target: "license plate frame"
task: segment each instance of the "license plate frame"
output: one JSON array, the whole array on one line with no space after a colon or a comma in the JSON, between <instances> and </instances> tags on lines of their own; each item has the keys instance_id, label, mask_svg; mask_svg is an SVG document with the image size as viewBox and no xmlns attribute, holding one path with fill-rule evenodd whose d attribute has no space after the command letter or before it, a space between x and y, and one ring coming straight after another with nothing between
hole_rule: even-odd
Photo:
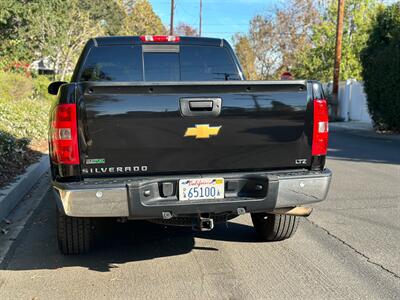
<instances>
[{"instance_id":1,"label":"license plate frame","mask_svg":"<svg viewBox=\"0 0 400 300\"><path fill-rule=\"evenodd\" d=\"M225 182L224 178L220 177L211 177L207 178L194 178L180 179L178 184L179 186L179 200L182 201L211 200L217 200L224 199L225 187Z\"/></svg>"}]
</instances>

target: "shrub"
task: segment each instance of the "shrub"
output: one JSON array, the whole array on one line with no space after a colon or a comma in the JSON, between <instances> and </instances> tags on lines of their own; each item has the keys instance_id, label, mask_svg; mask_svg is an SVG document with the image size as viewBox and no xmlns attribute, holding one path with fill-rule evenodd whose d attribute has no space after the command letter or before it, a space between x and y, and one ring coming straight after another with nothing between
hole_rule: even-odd
<instances>
[{"instance_id":1,"label":"shrub","mask_svg":"<svg viewBox=\"0 0 400 300\"><path fill-rule=\"evenodd\" d=\"M10 134L1 130L0 131L0 164L4 163L4 161L13 159L17 155L22 152L25 152L30 140L26 138L18 139L13 136Z\"/></svg>"},{"instance_id":2,"label":"shrub","mask_svg":"<svg viewBox=\"0 0 400 300\"><path fill-rule=\"evenodd\" d=\"M5 66L4 70L7 72L12 72L20 74L24 74L27 77L31 77L31 73L29 69L29 63L16 61Z\"/></svg>"},{"instance_id":3,"label":"shrub","mask_svg":"<svg viewBox=\"0 0 400 300\"><path fill-rule=\"evenodd\" d=\"M368 108L377 129L384 129L400 131L400 3L396 3L386 8L379 13L375 21L368 40L367 47L361 52L361 60L363 68L362 74L364 79L365 92L367 94Z\"/></svg>"},{"instance_id":4,"label":"shrub","mask_svg":"<svg viewBox=\"0 0 400 300\"><path fill-rule=\"evenodd\" d=\"M42 75L38 75L37 77L33 79L33 97L39 100L45 100L49 102L51 102L56 98L52 95L48 94L48 89L47 91L48 86L51 82L48 78L47 76Z\"/></svg>"},{"instance_id":5,"label":"shrub","mask_svg":"<svg viewBox=\"0 0 400 300\"><path fill-rule=\"evenodd\" d=\"M17 101L28 98L32 96L32 92L33 84L32 79L25 76L24 75L11 72L0 72L0 101Z\"/></svg>"},{"instance_id":6,"label":"shrub","mask_svg":"<svg viewBox=\"0 0 400 300\"><path fill-rule=\"evenodd\" d=\"M55 97L47 94L47 87L50 82L45 76L38 76L36 79L28 78L23 74L17 74L13 72L0 72L0 166L8 160L16 159L22 156L20 154L26 151L31 141L36 142L40 142L46 140L47 136L48 120L48 116L51 104Z\"/></svg>"},{"instance_id":7,"label":"shrub","mask_svg":"<svg viewBox=\"0 0 400 300\"><path fill-rule=\"evenodd\" d=\"M12 135L16 138L27 138L32 140L39 141L46 139L47 133L47 128L48 116L50 108L50 102L44 101L37 99L21 99L17 101L8 101L4 102L0 100L0 129Z\"/></svg>"}]
</instances>

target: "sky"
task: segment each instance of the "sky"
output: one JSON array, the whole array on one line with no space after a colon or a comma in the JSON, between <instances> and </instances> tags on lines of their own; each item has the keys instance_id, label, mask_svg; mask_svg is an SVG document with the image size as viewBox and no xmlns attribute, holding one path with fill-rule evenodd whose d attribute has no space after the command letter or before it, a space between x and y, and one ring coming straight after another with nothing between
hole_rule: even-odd
<instances>
[{"instance_id":1,"label":"sky","mask_svg":"<svg viewBox=\"0 0 400 300\"><path fill-rule=\"evenodd\" d=\"M244 33L248 31L249 23L253 16L259 13L263 14L269 9L273 8L280 0L203 0L203 17L202 36L224 38L230 41L232 36L237 32ZM175 17L174 23L184 22L196 28L199 28L199 6L200 0L175 0ZM150 0L154 10L161 18L163 23L169 28L170 18L170 0Z\"/></svg>"},{"instance_id":2,"label":"sky","mask_svg":"<svg viewBox=\"0 0 400 300\"><path fill-rule=\"evenodd\" d=\"M237 32L244 33L248 32L249 22L255 14L265 14L276 6L284 0L203 0L203 17L202 36L224 38L231 42L231 38ZM187 23L193 27L199 28L199 6L200 0L175 0L175 25L181 22ZM161 17L163 23L169 28L170 18L170 0L149 0L151 3L155 12ZM397 0L382 0L385 4L391 4Z\"/></svg>"}]
</instances>

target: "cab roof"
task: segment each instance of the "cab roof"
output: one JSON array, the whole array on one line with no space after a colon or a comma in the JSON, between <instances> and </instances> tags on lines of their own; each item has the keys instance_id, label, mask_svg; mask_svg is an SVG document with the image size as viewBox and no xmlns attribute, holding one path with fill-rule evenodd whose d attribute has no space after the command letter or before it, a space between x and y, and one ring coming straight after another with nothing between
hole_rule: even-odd
<instances>
[{"instance_id":1,"label":"cab roof","mask_svg":"<svg viewBox=\"0 0 400 300\"><path fill-rule=\"evenodd\" d=\"M152 44L156 44L156 42L143 42L140 38L140 36L113 36L111 37L97 37L92 39L95 46L99 46L122 45L131 45ZM219 46L223 46L228 43L226 40L217 38L199 37L192 37L180 36L179 42L158 42L157 44L163 43L161 44L196 45Z\"/></svg>"}]
</instances>

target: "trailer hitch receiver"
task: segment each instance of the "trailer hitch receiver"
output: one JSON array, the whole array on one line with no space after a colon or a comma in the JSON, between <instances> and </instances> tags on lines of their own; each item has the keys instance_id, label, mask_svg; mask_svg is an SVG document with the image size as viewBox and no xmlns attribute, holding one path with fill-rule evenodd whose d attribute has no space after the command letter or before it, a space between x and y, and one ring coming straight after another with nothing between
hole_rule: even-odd
<instances>
[{"instance_id":1,"label":"trailer hitch receiver","mask_svg":"<svg viewBox=\"0 0 400 300\"><path fill-rule=\"evenodd\" d=\"M208 218L199 216L200 217L196 218L193 220L192 229L198 231L209 231L213 229L214 227L214 221L212 218Z\"/></svg>"}]
</instances>

